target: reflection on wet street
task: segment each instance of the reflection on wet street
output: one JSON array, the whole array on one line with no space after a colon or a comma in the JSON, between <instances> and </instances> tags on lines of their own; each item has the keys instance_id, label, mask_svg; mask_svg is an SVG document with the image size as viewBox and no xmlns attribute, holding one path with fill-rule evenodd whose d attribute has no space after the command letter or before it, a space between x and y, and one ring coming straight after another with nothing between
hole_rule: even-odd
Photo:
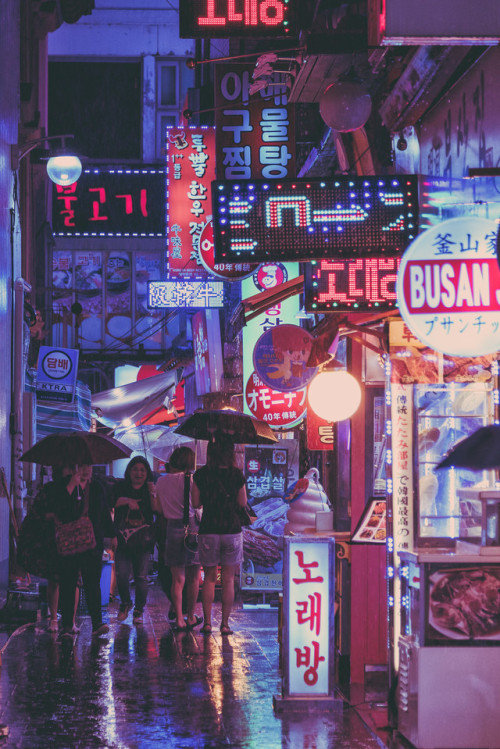
<instances>
[{"instance_id":1,"label":"reflection on wet street","mask_svg":"<svg viewBox=\"0 0 500 749\"><path fill-rule=\"evenodd\" d=\"M231 747L272 749L282 747L325 749L383 746L355 712L339 699L329 711L313 713L290 711L274 714L272 695L280 694L279 649L277 638L277 611L273 609L248 610L237 606L231 620L235 634L224 638L219 634L220 606L216 606L213 634L205 636L197 631L172 633L167 617L167 602L161 590L154 585L150 589L150 602L142 625L133 626L131 618L123 623L116 623L117 603L109 606L110 634L106 637L92 640L90 617L79 617L80 633L73 642L58 643L56 636L47 631L45 622L30 625L10 640L3 653L0 671L0 722L8 727L8 737L0 742L0 747L68 749L145 749L156 746L184 749Z\"/></svg>"}]
</instances>

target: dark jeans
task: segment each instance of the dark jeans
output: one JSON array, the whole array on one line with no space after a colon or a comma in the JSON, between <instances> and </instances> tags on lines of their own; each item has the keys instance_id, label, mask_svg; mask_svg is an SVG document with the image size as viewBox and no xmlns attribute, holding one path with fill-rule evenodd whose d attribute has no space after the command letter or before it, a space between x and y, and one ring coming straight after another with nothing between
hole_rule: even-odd
<instances>
[{"instance_id":1,"label":"dark jeans","mask_svg":"<svg viewBox=\"0 0 500 749\"><path fill-rule=\"evenodd\" d=\"M84 591L87 605L92 622L92 628L96 629L102 622L101 595L100 583L102 567L102 549L94 550L88 552L62 558L59 571L59 582L60 588L59 599L63 629L72 629L75 603L75 596L78 578L81 571Z\"/></svg>"},{"instance_id":2,"label":"dark jeans","mask_svg":"<svg viewBox=\"0 0 500 749\"><path fill-rule=\"evenodd\" d=\"M148 588L148 579L147 575L149 566L150 556L150 551L141 549L129 550L119 546L115 554L115 571L118 591L122 605L131 603L129 582L131 573L133 573L135 585L135 609L142 611L146 605Z\"/></svg>"}]
</instances>

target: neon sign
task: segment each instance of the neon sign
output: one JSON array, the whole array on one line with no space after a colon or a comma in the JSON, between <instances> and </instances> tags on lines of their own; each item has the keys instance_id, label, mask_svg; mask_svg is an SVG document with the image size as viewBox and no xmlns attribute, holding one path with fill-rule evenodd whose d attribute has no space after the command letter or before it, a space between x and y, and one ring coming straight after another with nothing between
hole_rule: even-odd
<instances>
[{"instance_id":1,"label":"neon sign","mask_svg":"<svg viewBox=\"0 0 500 749\"><path fill-rule=\"evenodd\" d=\"M400 258L385 256L364 258L313 261L305 266L304 282L305 302L305 309L310 312L319 313L330 311L386 311L397 307L396 284Z\"/></svg>"},{"instance_id":2,"label":"neon sign","mask_svg":"<svg viewBox=\"0 0 500 749\"><path fill-rule=\"evenodd\" d=\"M222 308L224 303L223 294L223 281L202 281L167 280L163 281L148 281L148 308Z\"/></svg>"},{"instance_id":3,"label":"neon sign","mask_svg":"<svg viewBox=\"0 0 500 749\"><path fill-rule=\"evenodd\" d=\"M293 0L183 0L179 5L179 34L181 38L213 37L226 38L232 36L242 37L246 36L259 37L281 37L292 36L295 30L295 8Z\"/></svg>"},{"instance_id":4,"label":"neon sign","mask_svg":"<svg viewBox=\"0 0 500 749\"><path fill-rule=\"evenodd\" d=\"M417 181L415 177L354 177L344 176L334 180L218 181L212 183L212 206L214 217L215 261L222 262L241 260L303 260L326 257L351 258L400 255L416 235L418 228L418 206Z\"/></svg>"}]
</instances>

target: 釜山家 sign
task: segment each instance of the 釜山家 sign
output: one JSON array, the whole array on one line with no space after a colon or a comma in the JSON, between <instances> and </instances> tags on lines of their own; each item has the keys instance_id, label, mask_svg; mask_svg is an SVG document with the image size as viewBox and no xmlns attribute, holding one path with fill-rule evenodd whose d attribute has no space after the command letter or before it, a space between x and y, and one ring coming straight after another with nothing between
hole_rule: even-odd
<instances>
[{"instance_id":1,"label":"\u91dc\u5c71\u5bb6 sign","mask_svg":"<svg viewBox=\"0 0 500 749\"><path fill-rule=\"evenodd\" d=\"M353 259L325 259L318 261L312 261L305 266L304 279L305 310L315 313L322 313L330 311L363 311L367 310L382 311L393 309L397 302L396 288L397 276L400 261L399 257L364 257Z\"/></svg>"},{"instance_id":2,"label":"\u91dc\u5c71\u5bb6 sign","mask_svg":"<svg viewBox=\"0 0 500 749\"><path fill-rule=\"evenodd\" d=\"M479 356L500 350L500 270L496 254L498 226L495 221L474 217L467 217L447 220L421 233L404 254L398 274L397 287L398 305L403 319L410 330L418 339L436 351L455 356Z\"/></svg>"},{"instance_id":3,"label":"\u91dc\u5c71\u5bb6 sign","mask_svg":"<svg viewBox=\"0 0 500 749\"><path fill-rule=\"evenodd\" d=\"M179 4L179 37L184 38L215 37L280 37L291 36L295 30L295 0L183 0Z\"/></svg>"},{"instance_id":4,"label":"\u91dc\u5c71\u5bb6 sign","mask_svg":"<svg viewBox=\"0 0 500 749\"><path fill-rule=\"evenodd\" d=\"M416 177L358 177L342 176L332 180L216 181L212 183L212 206L214 218L215 259L218 263L237 258L264 261L269 259L286 261L336 257L347 258L391 256L400 255L417 234L418 202Z\"/></svg>"}]
</instances>

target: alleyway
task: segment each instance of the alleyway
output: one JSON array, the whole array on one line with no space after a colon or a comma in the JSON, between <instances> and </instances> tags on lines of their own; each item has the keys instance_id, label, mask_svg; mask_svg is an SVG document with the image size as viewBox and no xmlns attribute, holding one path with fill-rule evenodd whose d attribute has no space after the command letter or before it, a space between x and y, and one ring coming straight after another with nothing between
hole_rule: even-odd
<instances>
[{"instance_id":1,"label":"alleyway","mask_svg":"<svg viewBox=\"0 0 500 749\"><path fill-rule=\"evenodd\" d=\"M278 668L277 613L275 609L248 609L237 603L231 621L235 634L222 639L219 632L220 606L216 605L213 634L205 637L197 632L173 633L168 622L166 598L155 583L150 588L150 601L143 625L134 627L131 618L121 625L116 622L117 603L109 604L110 634L92 642L90 618L83 615L77 619L81 629L73 647L69 643L60 644L46 629L46 624L28 624L5 645L9 633L4 625L0 636L3 649L0 671L0 722L8 727L8 737L0 741L0 747L18 747L24 749L144 749L155 746L182 749L209 749L221 747L276 749L283 747L315 749L346 749L383 747L384 743L340 697L330 711L311 714L290 711L276 716L273 710L273 695L281 693Z\"/></svg>"}]
</instances>

